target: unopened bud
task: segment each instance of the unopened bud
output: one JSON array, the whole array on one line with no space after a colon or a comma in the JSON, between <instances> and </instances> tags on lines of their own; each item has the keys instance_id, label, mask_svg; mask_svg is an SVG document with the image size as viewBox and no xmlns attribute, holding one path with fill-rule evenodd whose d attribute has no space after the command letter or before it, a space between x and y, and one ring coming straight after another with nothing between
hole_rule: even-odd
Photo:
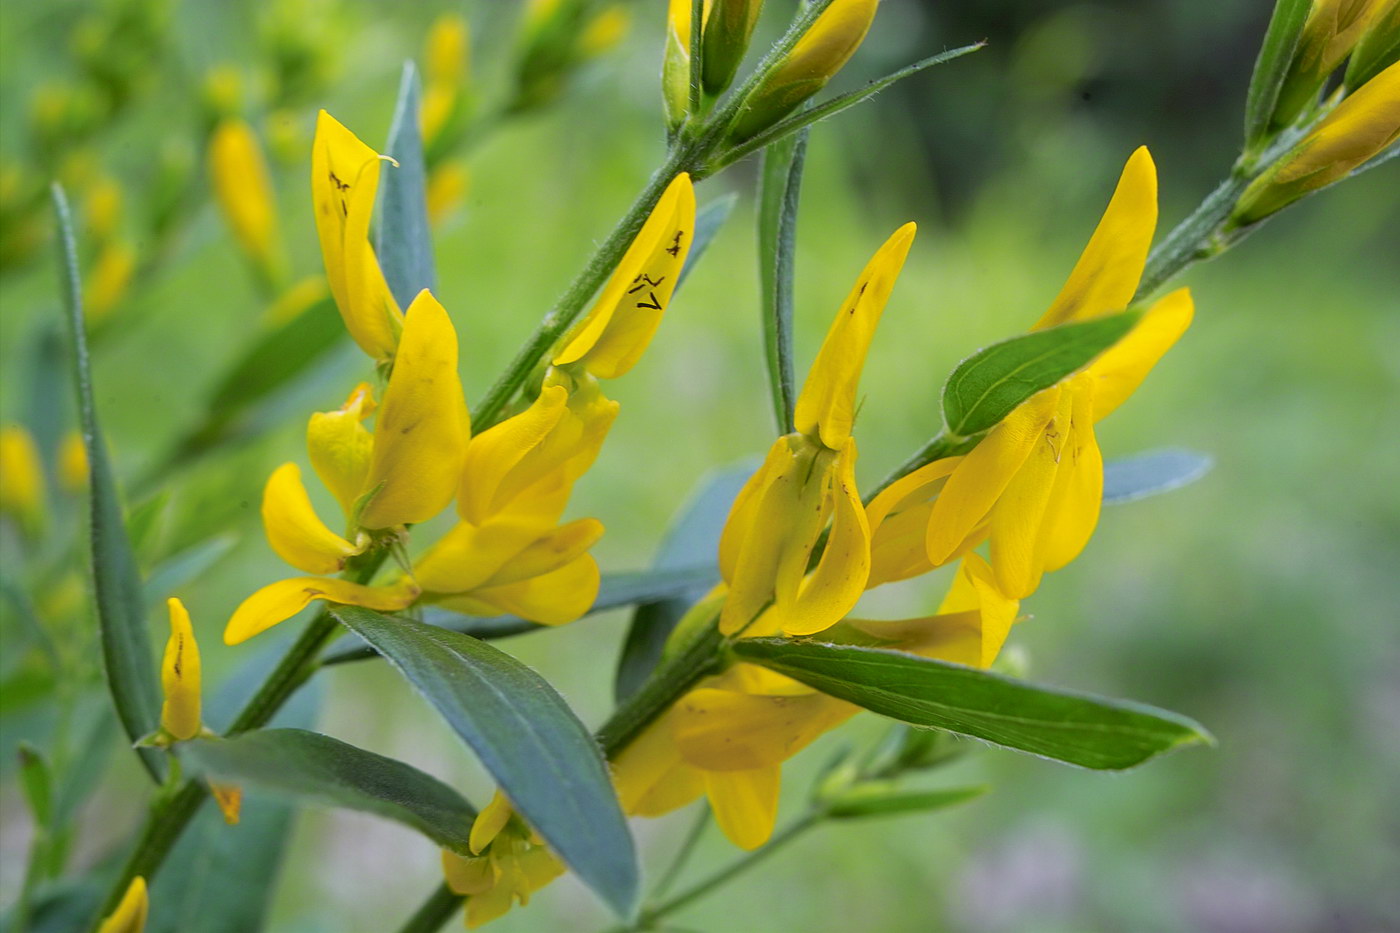
<instances>
[{"instance_id":1,"label":"unopened bud","mask_svg":"<svg viewBox=\"0 0 1400 933\"><path fill-rule=\"evenodd\" d=\"M1263 219L1307 194L1340 180L1400 138L1400 63L1393 64L1342 101L1327 117L1273 167L1253 182L1241 197L1231 218L1233 227L1244 227Z\"/></svg>"},{"instance_id":2,"label":"unopened bud","mask_svg":"<svg viewBox=\"0 0 1400 933\"><path fill-rule=\"evenodd\" d=\"M30 432L22 426L12 425L0 429L0 514L9 516L17 522L26 534L35 535L41 530L44 517L44 484L42 468L36 444Z\"/></svg>"},{"instance_id":3,"label":"unopened bud","mask_svg":"<svg viewBox=\"0 0 1400 933\"><path fill-rule=\"evenodd\" d=\"M275 282L280 278L280 255L277 242L277 216L271 180L259 141L250 126L240 118L232 117L223 120L215 128L209 145L209 171L217 200L226 221L241 247L268 281Z\"/></svg>"},{"instance_id":4,"label":"unopened bud","mask_svg":"<svg viewBox=\"0 0 1400 933\"><path fill-rule=\"evenodd\" d=\"M702 76L704 90L711 95L719 95L731 84L745 55L764 0L716 0L706 16L703 35Z\"/></svg>"},{"instance_id":5,"label":"unopened bud","mask_svg":"<svg viewBox=\"0 0 1400 933\"><path fill-rule=\"evenodd\" d=\"M1309 107L1328 78L1348 56L1361 38L1377 19L1396 5L1396 0L1315 0L1304 25L1288 76L1280 90L1273 121L1275 126L1285 126L1293 122Z\"/></svg>"},{"instance_id":6,"label":"unopened bud","mask_svg":"<svg viewBox=\"0 0 1400 933\"><path fill-rule=\"evenodd\" d=\"M684 122L689 112L690 88L690 50L692 5L691 0L670 0L663 62L662 81L663 99L668 127L674 132Z\"/></svg>"},{"instance_id":7,"label":"unopened bud","mask_svg":"<svg viewBox=\"0 0 1400 933\"><path fill-rule=\"evenodd\" d=\"M1351 91L1362 86L1400 59L1400 0L1393 0L1373 18L1369 27L1353 49L1345 75L1344 86Z\"/></svg>"},{"instance_id":8,"label":"unopened bud","mask_svg":"<svg viewBox=\"0 0 1400 933\"><path fill-rule=\"evenodd\" d=\"M818 18L790 51L746 98L730 135L731 141L738 142L752 138L781 119L822 88L845 64L861 44L875 16L879 0L834 0Z\"/></svg>"}]
</instances>

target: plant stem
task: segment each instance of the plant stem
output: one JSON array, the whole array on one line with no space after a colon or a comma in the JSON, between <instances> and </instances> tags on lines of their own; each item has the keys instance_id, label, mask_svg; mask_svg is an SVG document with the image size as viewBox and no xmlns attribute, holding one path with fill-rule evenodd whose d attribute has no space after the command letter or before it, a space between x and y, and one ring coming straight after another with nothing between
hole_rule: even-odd
<instances>
[{"instance_id":1,"label":"plant stem","mask_svg":"<svg viewBox=\"0 0 1400 933\"><path fill-rule=\"evenodd\" d=\"M1164 241L1151 252L1134 300L1141 301L1152 295L1164 284L1195 262L1213 257L1229 245L1220 235L1239 197L1253 180L1253 176L1234 172L1203 200L1194 212L1174 228Z\"/></svg>"},{"instance_id":2,"label":"plant stem","mask_svg":"<svg viewBox=\"0 0 1400 933\"><path fill-rule=\"evenodd\" d=\"M595 735L605 755L610 759L697 682L716 667L723 639L714 623L706 626L678 653L658 666L637 691L617 708Z\"/></svg>"},{"instance_id":3,"label":"plant stem","mask_svg":"<svg viewBox=\"0 0 1400 933\"><path fill-rule=\"evenodd\" d=\"M428 896L416 911L400 928L399 933L434 933L446 923L461 906L464 897L455 893L444 884L440 884Z\"/></svg>"},{"instance_id":4,"label":"plant stem","mask_svg":"<svg viewBox=\"0 0 1400 933\"><path fill-rule=\"evenodd\" d=\"M711 810L707 802L702 802L696 818L671 863L654 888L651 897L658 898L665 894L680 875L703 835L710 824Z\"/></svg>"},{"instance_id":5,"label":"plant stem","mask_svg":"<svg viewBox=\"0 0 1400 933\"><path fill-rule=\"evenodd\" d=\"M743 856L697 883L675 897L654 908L643 911L638 921L628 930L644 930L650 928L655 922L701 898L771 855L780 848L821 823L825 815L821 810L813 810L774 836L762 847Z\"/></svg>"}]
</instances>

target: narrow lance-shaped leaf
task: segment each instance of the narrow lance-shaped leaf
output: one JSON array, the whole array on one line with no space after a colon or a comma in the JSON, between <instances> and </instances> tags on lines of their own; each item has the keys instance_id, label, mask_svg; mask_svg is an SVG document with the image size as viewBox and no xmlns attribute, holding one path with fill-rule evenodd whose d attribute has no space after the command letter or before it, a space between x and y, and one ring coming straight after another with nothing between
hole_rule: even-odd
<instances>
[{"instance_id":1,"label":"narrow lance-shaped leaf","mask_svg":"<svg viewBox=\"0 0 1400 933\"><path fill-rule=\"evenodd\" d=\"M894 650L774 639L754 639L737 641L732 650L740 659L756 663L814 687L824 693L912 725L941 728L1001 746L1092 769L1122 770L1184 745L1214 742L1204 727L1181 715L1143 705L1031 684L989 672Z\"/></svg>"},{"instance_id":2,"label":"narrow lance-shaped leaf","mask_svg":"<svg viewBox=\"0 0 1400 933\"><path fill-rule=\"evenodd\" d=\"M1141 316L1140 310L1131 310L1082 322L1069 323L1029 333L995 344L976 353L958 365L948 379L943 390L943 409L949 432L958 437L973 436L992 428L1029 397L1053 385L1090 362L1130 330Z\"/></svg>"},{"instance_id":3,"label":"narrow lance-shaped leaf","mask_svg":"<svg viewBox=\"0 0 1400 933\"><path fill-rule=\"evenodd\" d=\"M134 742L154 731L159 723L159 690L153 654L145 619L145 606L140 579L123 520L121 503L96 413L87 347L76 252L68 203L62 188L55 183L52 191L60 239L60 267L67 310L72 369L89 469L89 530L91 563L104 665L115 708L127 737ZM138 753L150 774L159 781L163 768L154 750L141 748Z\"/></svg>"},{"instance_id":4,"label":"narrow lance-shaped leaf","mask_svg":"<svg viewBox=\"0 0 1400 933\"><path fill-rule=\"evenodd\" d=\"M202 738L180 745L181 760L199 772L226 783L254 787L299 801L356 810L393 820L416 829L441 846L468 855L468 837L477 812L451 787L406 763L376 754L321 734L297 729L271 729L248 732L232 739Z\"/></svg>"},{"instance_id":5,"label":"narrow lance-shaped leaf","mask_svg":"<svg viewBox=\"0 0 1400 933\"><path fill-rule=\"evenodd\" d=\"M419 118L421 102L420 82L413 61L406 61L403 67L397 103L385 151L398 165L386 167L382 174L376 243L376 254L391 292L400 307L407 308L419 291L436 287L433 252L426 200L426 172Z\"/></svg>"},{"instance_id":6,"label":"narrow lance-shaped leaf","mask_svg":"<svg viewBox=\"0 0 1400 933\"><path fill-rule=\"evenodd\" d=\"M792 433L796 394L792 342L795 235L808 131L803 130L774 144L765 150L762 164L758 227L760 297L766 365L776 423L780 434Z\"/></svg>"},{"instance_id":7,"label":"narrow lance-shaped leaf","mask_svg":"<svg viewBox=\"0 0 1400 933\"><path fill-rule=\"evenodd\" d=\"M986 794L990 788L986 786L977 786L928 791L899 791L876 786L858 786L835 797L826 804L825 811L831 818L848 819L897 815L946 809L973 800Z\"/></svg>"},{"instance_id":8,"label":"narrow lance-shaped leaf","mask_svg":"<svg viewBox=\"0 0 1400 933\"><path fill-rule=\"evenodd\" d=\"M720 154L704 174L713 174L723 168L798 131L861 103L895 83L933 66L948 62L981 49L986 43L981 42L944 52L919 61L857 89L783 119L752 138Z\"/></svg>"},{"instance_id":9,"label":"narrow lance-shaped leaf","mask_svg":"<svg viewBox=\"0 0 1400 933\"><path fill-rule=\"evenodd\" d=\"M721 531L735 497L756 466L752 461L715 472L702 479L698 492L677 514L658 549L653 572L665 574L672 568L706 566L706 573L681 590L650 600L639 600L620 654L615 681L615 698L620 703L637 690L659 662L665 643L685 612L720 579L715 563Z\"/></svg>"},{"instance_id":10,"label":"narrow lance-shaped leaf","mask_svg":"<svg viewBox=\"0 0 1400 933\"><path fill-rule=\"evenodd\" d=\"M673 569L606 574L602 576L597 598L584 617L613 609L669 599L701 587L706 589L719 579L717 567L712 564L677 567ZM425 623L485 640L504 638L551 627L511 615L484 617L466 615L439 607L429 607L421 615ZM356 643L328 652L321 664L330 665L381 657L360 639L352 636Z\"/></svg>"},{"instance_id":11,"label":"narrow lance-shaped leaf","mask_svg":"<svg viewBox=\"0 0 1400 933\"><path fill-rule=\"evenodd\" d=\"M1170 448L1145 453L1108 462L1104 467L1103 502L1109 504L1129 502L1170 491L1192 483L1206 474L1213 464L1212 458L1204 454L1184 449Z\"/></svg>"},{"instance_id":12,"label":"narrow lance-shaped leaf","mask_svg":"<svg viewBox=\"0 0 1400 933\"><path fill-rule=\"evenodd\" d=\"M1302 30L1312 6L1312 0L1277 0L1251 78L1245 106L1245 139L1248 146L1253 147L1266 137L1282 85L1287 75L1298 45Z\"/></svg>"},{"instance_id":13,"label":"narrow lance-shaped leaf","mask_svg":"<svg viewBox=\"0 0 1400 933\"><path fill-rule=\"evenodd\" d=\"M472 748L517 811L572 870L621 916L631 915L638 890L638 869L635 849L597 744L552 686L531 669L485 642L404 618L392 618L360 607L340 606L330 610L345 626L373 645L438 711L456 733Z\"/></svg>"}]
</instances>

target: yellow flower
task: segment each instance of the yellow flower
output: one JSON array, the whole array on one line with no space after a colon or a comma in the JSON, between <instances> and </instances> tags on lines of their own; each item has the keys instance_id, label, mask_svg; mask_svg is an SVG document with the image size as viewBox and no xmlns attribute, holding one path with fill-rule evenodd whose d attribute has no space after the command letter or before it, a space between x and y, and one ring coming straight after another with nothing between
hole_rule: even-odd
<instances>
[{"instance_id":1,"label":"yellow flower","mask_svg":"<svg viewBox=\"0 0 1400 933\"><path fill-rule=\"evenodd\" d=\"M86 215L88 231L94 240L102 241L112 236L116 231L120 220L123 196L119 184L110 176L103 174L94 179L86 193Z\"/></svg>"},{"instance_id":2,"label":"yellow flower","mask_svg":"<svg viewBox=\"0 0 1400 933\"><path fill-rule=\"evenodd\" d=\"M552 626L576 620L594 603L599 583L598 565L587 551L603 533L602 524L591 518L558 525L574 483L592 463L618 411L617 403L604 397L590 376L575 384L566 374L553 372L530 407L473 438L466 452L457 503L460 522L415 564L415 575L426 599L472 615L511 614Z\"/></svg>"},{"instance_id":3,"label":"yellow flower","mask_svg":"<svg viewBox=\"0 0 1400 933\"><path fill-rule=\"evenodd\" d=\"M425 146L430 146L459 112L470 69L470 34L466 18L457 13L445 13L435 20L429 30L425 43L424 55L425 67L425 90L420 115L420 128Z\"/></svg>"},{"instance_id":4,"label":"yellow flower","mask_svg":"<svg viewBox=\"0 0 1400 933\"><path fill-rule=\"evenodd\" d=\"M30 432L21 425L9 425L0 430L0 513L11 516L28 535L35 535L41 530L45 514L43 469L37 447Z\"/></svg>"},{"instance_id":5,"label":"yellow flower","mask_svg":"<svg viewBox=\"0 0 1400 933\"><path fill-rule=\"evenodd\" d=\"M70 494L76 494L87 488L89 468L86 449L81 434L76 431L69 431L63 438L59 452L58 475L60 487Z\"/></svg>"},{"instance_id":6,"label":"yellow flower","mask_svg":"<svg viewBox=\"0 0 1400 933\"><path fill-rule=\"evenodd\" d=\"M164 700L161 715L161 727L175 741L186 741L198 735L202 728L201 711L201 666L199 650L192 628L189 615L182 602L176 598L169 598L167 602L171 632L164 653L161 670L161 678Z\"/></svg>"},{"instance_id":7,"label":"yellow flower","mask_svg":"<svg viewBox=\"0 0 1400 933\"><path fill-rule=\"evenodd\" d=\"M210 781L208 786L211 794L224 819L226 825L238 825L240 818L242 795L242 789L235 785L222 784Z\"/></svg>"},{"instance_id":8,"label":"yellow flower","mask_svg":"<svg viewBox=\"0 0 1400 933\"><path fill-rule=\"evenodd\" d=\"M273 472L264 491L263 518L269 543L285 561L310 574L330 574L368 546L371 532L382 532L432 518L448 505L457 491L471 427L457 371L457 337L447 313L426 289L412 303L372 436L359 422L370 410L368 387L357 387L341 411L312 415L307 431L312 465L340 502L354 531L354 541L333 532L315 514L295 463L287 463ZM235 612L223 636L227 644L236 644L293 615L316 598L385 611L404 608L416 598L420 589L408 579L387 587L368 587L341 580L311 577L279 581L254 593Z\"/></svg>"},{"instance_id":9,"label":"yellow flower","mask_svg":"<svg viewBox=\"0 0 1400 933\"><path fill-rule=\"evenodd\" d=\"M131 882L114 912L104 919L98 928L97 933L142 933L145 927L149 908L147 889L144 877L138 875Z\"/></svg>"},{"instance_id":10,"label":"yellow flower","mask_svg":"<svg viewBox=\"0 0 1400 933\"><path fill-rule=\"evenodd\" d=\"M348 331L361 349L376 360L393 358L405 318L393 299L369 240L370 217L375 201L382 157L324 111L319 111L312 156L312 187L314 214L328 282Z\"/></svg>"},{"instance_id":11,"label":"yellow flower","mask_svg":"<svg viewBox=\"0 0 1400 933\"><path fill-rule=\"evenodd\" d=\"M802 102L820 90L841 69L862 43L876 15L879 0L834 0L758 87L747 95L730 135L736 142L752 138L791 112Z\"/></svg>"},{"instance_id":12,"label":"yellow flower","mask_svg":"<svg viewBox=\"0 0 1400 933\"><path fill-rule=\"evenodd\" d=\"M1289 124L1311 103L1328 77L1343 61L1375 22L1396 6L1396 0L1314 0L1300 35L1288 76L1280 92L1274 118L1275 125Z\"/></svg>"},{"instance_id":13,"label":"yellow flower","mask_svg":"<svg viewBox=\"0 0 1400 933\"><path fill-rule=\"evenodd\" d=\"M127 294L135 272L137 258L134 248L126 240L115 239L106 244L99 252L88 279L84 292L84 304L88 321L94 325L108 316Z\"/></svg>"},{"instance_id":14,"label":"yellow flower","mask_svg":"<svg viewBox=\"0 0 1400 933\"><path fill-rule=\"evenodd\" d=\"M721 537L719 555L721 574L730 591L718 622L723 633L771 634L780 630L793 635L812 634L831 626L850 610L866 586L870 559L870 532L854 477L856 445L850 434L853 425L858 381L874 330L913 240L915 226L909 223L896 232L870 260L835 318L795 406L796 432L777 439L764 463L738 494ZM829 539L816 566L808 574L811 551L830 520Z\"/></svg>"},{"instance_id":15,"label":"yellow flower","mask_svg":"<svg viewBox=\"0 0 1400 933\"><path fill-rule=\"evenodd\" d=\"M455 893L466 897L465 924L473 929L504 914L515 904L526 905L533 893L564 873L564 866L516 816L509 802L498 790L490 804L481 811L473 825L470 836L471 856L462 856L447 850L442 851L443 872L448 887Z\"/></svg>"},{"instance_id":16,"label":"yellow flower","mask_svg":"<svg viewBox=\"0 0 1400 933\"><path fill-rule=\"evenodd\" d=\"M615 378L626 373L637 362L654 335L672 295L691 246L695 224L695 198L690 176L682 172L671 182L624 255L590 312L573 329L552 361L556 367L579 363L591 374L600 378Z\"/></svg>"},{"instance_id":17,"label":"yellow flower","mask_svg":"<svg viewBox=\"0 0 1400 933\"><path fill-rule=\"evenodd\" d=\"M1400 61L1391 65L1347 97L1270 170L1254 181L1241 197L1231 219L1237 226L1244 226L1261 220L1307 194L1340 180L1400 138Z\"/></svg>"},{"instance_id":18,"label":"yellow flower","mask_svg":"<svg viewBox=\"0 0 1400 933\"><path fill-rule=\"evenodd\" d=\"M224 217L238 242L257 267L271 282L279 279L282 259L278 242L276 203L271 181L258 139L250 126L239 117L227 117L214 128L209 145L209 169L215 195Z\"/></svg>"}]
</instances>

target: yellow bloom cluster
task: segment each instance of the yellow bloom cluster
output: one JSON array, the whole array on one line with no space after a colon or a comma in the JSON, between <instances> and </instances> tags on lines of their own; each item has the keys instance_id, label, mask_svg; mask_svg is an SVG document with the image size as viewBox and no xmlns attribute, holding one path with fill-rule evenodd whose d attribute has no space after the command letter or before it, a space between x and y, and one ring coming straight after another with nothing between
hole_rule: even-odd
<instances>
[{"instance_id":1,"label":"yellow bloom cluster","mask_svg":"<svg viewBox=\"0 0 1400 933\"><path fill-rule=\"evenodd\" d=\"M1122 339L1079 372L1027 399L964 455L939 459L897 480L864 507L856 490L853 427L858 380L874 330L913 240L910 224L896 232L868 263L831 326L795 408L795 433L780 438L734 502L720 542L721 586L694 611L709 614L728 637L815 634L837 641L888 646L956 663L986 668L995 660L1019 611L1019 601L1035 591L1043 574L1067 565L1082 550L1097 523L1104 477L1093 425L1123 403L1190 323L1193 306L1185 289L1155 303ZM707 679L671 707L615 759L614 777L625 811L659 816L706 793L719 824L733 842L748 849L765 843L775 822L782 762L857 709L773 672L742 663ZM1130 157L1107 211L1060 294L1034 327L1041 328L1122 311L1131 303L1143 270L1156 223L1156 170L1145 148ZM848 618L865 589L918 575L960 561L951 589L933 616L888 622ZM975 550L987 541L988 558Z\"/></svg>"}]
</instances>

